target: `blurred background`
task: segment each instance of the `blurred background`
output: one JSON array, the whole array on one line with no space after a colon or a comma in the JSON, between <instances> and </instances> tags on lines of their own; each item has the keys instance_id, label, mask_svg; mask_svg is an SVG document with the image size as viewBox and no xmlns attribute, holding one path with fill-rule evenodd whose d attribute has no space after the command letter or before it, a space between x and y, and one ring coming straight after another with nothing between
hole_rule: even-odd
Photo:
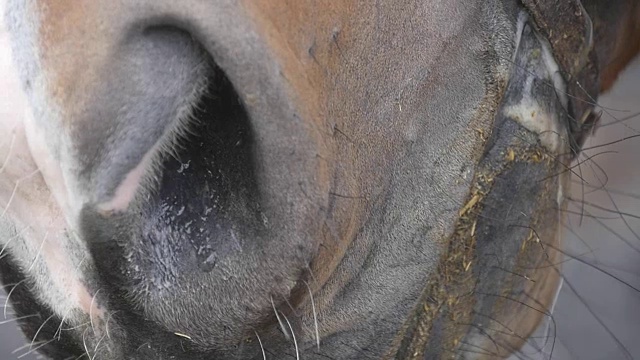
<instances>
[{"instance_id":1,"label":"blurred background","mask_svg":"<svg viewBox=\"0 0 640 360\"><path fill-rule=\"evenodd\" d=\"M575 170L584 180L574 176L569 213L565 223L566 233L564 244L568 259L561 265L565 280L556 304L548 338L544 342L547 354L543 356L533 348L524 349L520 358L570 360L640 359L640 292L634 289L640 289L640 137L632 137L640 135L640 116L633 116L640 113L640 59L636 59L609 93L599 99L599 103L604 110L601 126L594 137L587 142L582 164ZM24 100L19 93L16 80L11 70L7 36L4 22L0 19L0 79L5 87L0 92L0 122L4 116L20 116L24 108ZM3 315L0 319L0 360L37 359L37 355L29 351L29 344L18 331L10 316L6 321ZM0 14L4 13L4 0L0 0ZM4 305L6 295L0 296L0 306ZM591 160L583 161L591 156Z\"/></svg>"},{"instance_id":2,"label":"blurred background","mask_svg":"<svg viewBox=\"0 0 640 360\"><path fill-rule=\"evenodd\" d=\"M521 355L509 359L599 360L640 359L640 290L640 257L640 115L640 59L636 59L610 91L598 100L603 111L602 122L594 137L587 141L584 152L574 166L571 192L565 225L564 250L567 256L561 265L564 281L555 306L547 335L541 333L533 334L542 337L530 340L535 346L527 346Z\"/></svg>"},{"instance_id":3,"label":"blurred background","mask_svg":"<svg viewBox=\"0 0 640 360\"><path fill-rule=\"evenodd\" d=\"M636 60L619 79L615 87L598 101L604 110L602 125L596 132L596 136L587 142L585 154L593 159L580 166L586 185L582 187L582 181L574 176L572 194L574 201L569 207L570 214L566 224L565 248L568 253L584 261L568 260L563 265L564 283L553 315L557 326L556 346L553 359L640 359L640 291L634 289L640 289L640 136L640 58ZM579 216L583 208L584 216Z\"/></svg>"}]
</instances>

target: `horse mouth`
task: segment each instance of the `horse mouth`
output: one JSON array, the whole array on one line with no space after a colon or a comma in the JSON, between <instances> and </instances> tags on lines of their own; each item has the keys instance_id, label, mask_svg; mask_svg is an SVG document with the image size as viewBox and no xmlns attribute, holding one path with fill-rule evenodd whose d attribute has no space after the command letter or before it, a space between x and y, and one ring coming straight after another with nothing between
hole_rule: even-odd
<instances>
[{"instance_id":1,"label":"horse mouth","mask_svg":"<svg viewBox=\"0 0 640 360\"><path fill-rule=\"evenodd\" d=\"M503 358L518 350L541 324L549 324L544 320L556 300L560 276L556 265L561 257L559 237L562 212L565 202L562 193L568 187L569 165L572 155L568 129L567 101L562 80L546 43L522 17L520 23L520 33L509 79L500 105L496 113L491 135L486 139L484 152L477 166L469 197L459 213L460 217L441 260L438 273L432 276L398 347L399 358L437 358L443 349L455 349L474 358Z\"/></svg>"}]
</instances>

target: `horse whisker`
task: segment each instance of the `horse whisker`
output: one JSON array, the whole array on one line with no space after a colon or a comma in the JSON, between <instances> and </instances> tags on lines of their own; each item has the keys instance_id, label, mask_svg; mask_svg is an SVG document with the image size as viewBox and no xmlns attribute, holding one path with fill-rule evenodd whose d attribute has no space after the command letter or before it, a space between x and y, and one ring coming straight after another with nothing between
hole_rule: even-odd
<instances>
[{"instance_id":1,"label":"horse whisker","mask_svg":"<svg viewBox=\"0 0 640 360\"><path fill-rule=\"evenodd\" d=\"M255 330L254 332L258 341L262 352L263 358L263 360L267 360L265 350L262 342L257 332Z\"/></svg>"},{"instance_id":2,"label":"horse whisker","mask_svg":"<svg viewBox=\"0 0 640 360\"><path fill-rule=\"evenodd\" d=\"M37 314L30 314L32 315L20 316L22 317L13 318L1 321L0 320L0 325L6 324L15 321L17 321L37 316L39 317L41 315Z\"/></svg>"},{"instance_id":3,"label":"horse whisker","mask_svg":"<svg viewBox=\"0 0 640 360\"><path fill-rule=\"evenodd\" d=\"M17 357L17 359L19 359L32 353L43 347L52 342L56 339L54 338L53 338L49 340L32 349L31 349L27 352Z\"/></svg>"},{"instance_id":4,"label":"horse whisker","mask_svg":"<svg viewBox=\"0 0 640 360\"><path fill-rule=\"evenodd\" d=\"M22 283L27 280L26 278L22 280L14 285L9 292L5 300L4 308L3 310L3 314L5 319L7 318L7 314L6 311L9 300L14 290Z\"/></svg>"},{"instance_id":5,"label":"horse whisker","mask_svg":"<svg viewBox=\"0 0 640 360\"><path fill-rule=\"evenodd\" d=\"M290 336L284 326L284 324L281 319L276 308L272 296L271 298L270 296L273 309L279 324L287 340L291 339L290 338Z\"/></svg>"},{"instance_id":6,"label":"horse whisker","mask_svg":"<svg viewBox=\"0 0 640 360\"><path fill-rule=\"evenodd\" d=\"M296 353L296 360L298 360L300 359L298 346L294 331L289 321L284 313L282 314L287 323L292 335Z\"/></svg>"},{"instance_id":7,"label":"horse whisker","mask_svg":"<svg viewBox=\"0 0 640 360\"><path fill-rule=\"evenodd\" d=\"M312 291L311 290L307 282L305 280L304 283L306 286L308 290L310 297L312 308L314 320L315 336L316 337L317 349L320 350L320 345L319 330L317 316L315 304Z\"/></svg>"},{"instance_id":8,"label":"horse whisker","mask_svg":"<svg viewBox=\"0 0 640 360\"><path fill-rule=\"evenodd\" d=\"M35 257L32 262L27 271L27 273L29 273L39 258L40 255L44 246L44 244L49 234L49 231L46 231L39 248L37 253Z\"/></svg>"},{"instance_id":9,"label":"horse whisker","mask_svg":"<svg viewBox=\"0 0 640 360\"><path fill-rule=\"evenodd\" d=\"M30 347L29 345L29 350L31 350L34 343L39 333L47 322L55 316L56 315L51 315L43 322L37 330L33 338ZM54 337L55 339L55 336Z\"/></svg>"},{"instance_id":10,"label":"horse whisker","mask_svg":"<svg viewBox=\"0 0 640 360\"><path fill-rule=\"evenodd\" d=\"M86 333L89 328L87 328L83 331L82 338L83 346L86 354L89 359L92 359L86 343Z\"/></svg>"},{"instance_id":11,"label":"horse whisker","mask_svg":"<svg viewBox=\"0 0 640 360\"><path fill-rule=\"evenodd\" d=\"M29 343L25 343L25 344L19 347L12 351L12 354L14 354L22 350L31 346L33 344ZM44 341L45 340L36 342L38 345L44 342Z\"/></svg>"},{"instance_id":12,"label":"horse whisker","mask_svg":"<svg viewBox=\"0 0 640 360\"><path fill-rule=\"evenodd\" d=\"M97 296L101 289L98 289L92 298L90 305L89 312L89 318L92 330L94 332L94 336L96 332L95 329L95 324L94 324L92 312L94 303Z\"/></svg>"}]
</instances>

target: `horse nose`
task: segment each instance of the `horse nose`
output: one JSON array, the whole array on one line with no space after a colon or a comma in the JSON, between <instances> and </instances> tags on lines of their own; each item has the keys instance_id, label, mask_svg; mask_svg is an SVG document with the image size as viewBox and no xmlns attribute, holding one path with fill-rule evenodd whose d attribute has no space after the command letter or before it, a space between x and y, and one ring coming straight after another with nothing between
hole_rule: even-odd
<instances>
[{"instance_id":1,"label":"horse nose","mask_svg":"<svg viewBox=\"0 0 640 360\"><path fill-rule=\"evenodd\" d=\"M81 114L72 132L75 156L79 163L81 180L91 193L91 201L97 203L98 209L106 213L126 210L144 175L160 152L175 146L176 137L190 117L198 99L204 88L206 79L206 62L202 50L189 34L176 28L159 26L136 31L121 43L100 72L101 85L96 87L85 103L86 111Z\"/></svg>"},{"instance_id":2,"label":"horse nose","mask_svg":"<svg viewBox=\"0 0 640 360\"><path fill-rule=\"evenodd\" d=\"M330 180L323 139L316 122L320 117L314 107L315 92L300 93L288 80L300 74L289 69L263 33L254 29L255 22L233 4L196 0L182 2L140 1L129 11L108 9L98 19L79 19L78 28L46 31L60 37L50 45L75 53L63 56L73 61L57 62L45 55L47 72L57 74L44 93L60 106L61 112L42 112L38 114L40 127L53 139L51 152L57 154L70 206L71 228L91 255L97 282L107 290L102 293L112 295L113 307L126 313L143 313L145 318L162 328L177 332L188 330L206 346L237 341L245 330L244 325L268 320L281 297L301 289L299 281L309 267L321 240L321 220L327 207ZM114 19L107 29L94 29L93 25ZM77 43L71 50L60 39ZM55 27L55 20L45 24Z\"/></svg>"},{"instance_id":3,"label":"horse nose","mask_svg":"<svg viewBox=\"0 0 640 360\"><path fill-rule=\"evenodd\" d=\"M134 2L121 1L103 10L101 1L90 5L96 9L73 9L65 3L53 4L45 10L41 41L47 43L40 64L24 65L25 69L36 67L46 68L47 79L29 78L26 82L45 86L34 86L28 91L43 92L33 96L48 99L47 104L57 104L57 109L37 109L36 124L41 128L52 158L66 188L60 192L65 203L71 204L68 218L76 218L83 207L89 204L104 215L125 211L143 184L153 184L157 179L158 163L180 146L179 137L190 130L196 108L206 94L211 79L221 73L229 80L247 114L256 137L255 149L260 175L273 193L290 192L293 187L313 197L317 176L326 177L325 165L317 161L317 155L327 153L316 125L311 124L315 116L314 93L306 93L303 98L291 95L290 73L264 34L257 30L255 22L238 4L193 0L179 3L163 0ZM287 200L273 198L285 207ZM287 179L281 174L296 174ZM64 14L62 19L53 15Z\"/></svg>"}]
</instances>

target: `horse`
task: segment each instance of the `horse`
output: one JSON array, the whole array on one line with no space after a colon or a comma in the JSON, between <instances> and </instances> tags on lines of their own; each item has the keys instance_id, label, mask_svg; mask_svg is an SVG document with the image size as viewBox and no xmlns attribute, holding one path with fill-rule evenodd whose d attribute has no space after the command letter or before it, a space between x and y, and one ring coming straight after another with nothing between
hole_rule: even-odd
<instances>
[{"instance_id":1,"label":"horse","mask_svg":"<svg viewBox=\"0 0 640 360\"><path fill-rule=\"evenodd\" d=\"M0 146L0 276L21 327L34 350L54 359L370 359L505 358L519 349L550 313L561 279L560 224L570 184L571 164L598 123L597 96L611 87L620 72L640 50L640 1L551 0L415 1L359 2L345 1L115 0L109 1L9 0L7 17L14 59L30 111L22 118L2 118Z\"/></svg>"}]
</instances>

